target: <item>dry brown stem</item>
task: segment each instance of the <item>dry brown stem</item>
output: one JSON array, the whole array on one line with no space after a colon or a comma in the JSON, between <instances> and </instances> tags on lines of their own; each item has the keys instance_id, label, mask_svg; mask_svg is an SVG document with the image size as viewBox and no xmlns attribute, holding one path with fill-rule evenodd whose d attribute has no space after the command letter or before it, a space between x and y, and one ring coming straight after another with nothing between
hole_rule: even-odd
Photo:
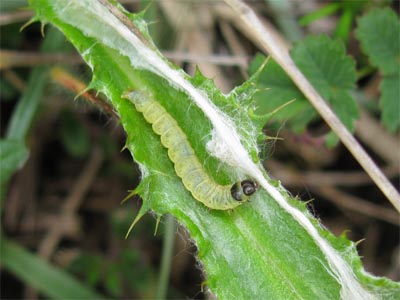
<instances>
[{"instance_id":1,"label":"dry brown stem","mask_svg":"<svg viewBox=\"0 0 400 300\"><path fill-rule=\"evenodd\" d=\"M400 212L400 195L371 158L333 112L324 100L297 67L289 54L289 50L285 43L281 41L284 39L276 36L276 32L269 31L262 23L252 9L243 2L239 0L225 0L226 3L231 6L247 30L252 39L256 41L260 45L261 49L270 54L274 59L285 71L314 107L329 126L335 132L342 142L375 183L396 209Z\"/></svg>"}]
</instances>

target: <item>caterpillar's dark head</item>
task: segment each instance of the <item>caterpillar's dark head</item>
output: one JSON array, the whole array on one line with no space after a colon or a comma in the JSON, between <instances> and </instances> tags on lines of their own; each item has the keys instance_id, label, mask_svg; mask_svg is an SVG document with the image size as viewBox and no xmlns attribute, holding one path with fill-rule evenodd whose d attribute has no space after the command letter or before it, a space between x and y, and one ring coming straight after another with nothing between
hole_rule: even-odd
<instances>
[{"instance_id":1,"label":"caterpillar's dark head","mask_svg":"<svg viewBox=\"0 0 400 300\"><path fill-rule=\"evenodd\" d=\"M250 196L255 193L258 187L258 185L255 181L249 180L242 180L244 181L234 183L231 188L231 194L234 200L241 202L244 202L248 200L249 196Z\"/></svg>"}]
</instances>

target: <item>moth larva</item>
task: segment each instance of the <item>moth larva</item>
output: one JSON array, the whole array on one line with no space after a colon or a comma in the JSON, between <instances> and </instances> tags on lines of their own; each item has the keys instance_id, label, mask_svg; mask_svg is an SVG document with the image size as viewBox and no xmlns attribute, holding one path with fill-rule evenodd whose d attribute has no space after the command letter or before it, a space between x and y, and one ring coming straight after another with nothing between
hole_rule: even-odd
<instances>
[{"instance_id":1,"label":"moth larva","mask_svg":"<svg viewBox=\"0 0 400 300\"><path fill-rule=\"evenodd\" d=\"M193 197L211 209L225 210L232 209L248 200L258 187L257 183L251 180L245 180L224 186L217 183L206 173L197 157L186 136L173 117L156 101L151 97L139 92L134 91L125 93L123 97L131 101L135 106L138 111L142 113L146 121L150 123L155 133L160 135L162 145L168 149L168 156L174 164L176 174L181 178L186 189L190 191Z\"/></svg>"}]
</instances>

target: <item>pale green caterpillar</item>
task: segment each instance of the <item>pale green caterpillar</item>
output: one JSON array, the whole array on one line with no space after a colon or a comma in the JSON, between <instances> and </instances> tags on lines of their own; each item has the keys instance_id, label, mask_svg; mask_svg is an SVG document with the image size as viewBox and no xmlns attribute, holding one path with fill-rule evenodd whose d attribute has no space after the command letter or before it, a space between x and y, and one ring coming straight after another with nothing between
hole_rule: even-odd
<instances>
[{"instance_id":1,"label":"pale green caterpillar","mask_svg":"<svg viewBox=\"0 0 400 300\"><path fill-rule=\"evenodd\" d=\"M173 117L156 101L151 97L139 92L126 92L123 96L133 103L138 111L142 113L147 122L151 123L154 132L160 135L162 145L168 149L168 156L174 164L176 173L181 178L186 189L190 191L194 198L201 202L206 206L212 209L225 210L232 209L241 204L249 200L249 196L255 192L258 186L257 183L251 180L245 180L229 185L222 186L216 183L204 170L186 136Z\"/></svg>"}]
</instances>

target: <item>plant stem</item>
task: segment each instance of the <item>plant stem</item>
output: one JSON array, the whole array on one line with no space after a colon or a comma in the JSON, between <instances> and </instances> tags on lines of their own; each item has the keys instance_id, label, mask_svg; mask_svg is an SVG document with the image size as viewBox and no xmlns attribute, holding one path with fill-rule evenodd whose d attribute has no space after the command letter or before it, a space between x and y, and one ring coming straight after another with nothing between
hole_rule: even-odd
<instances>
[{"instance_id":1,"label":"plant stem","mask_svg":"<svg viewBox=\"0 0 400 300\"><path fill-rule=\"evenodd\" d=\"M264 27L259 19L249 6L248 6L240 0L225 0L236 12L250 32L252 32L253 38L258 41L264 51L270 54L283 69L308 99L321 116L336 134L371 178L397 210L400 212L400 195L394 187L354 137L347 129L333 112L324 100L297 67L291 58L287 47L276 38Z\"/></svg>"},{"instance_id":2,"label":"plant stem","mask_svg":"<svg viewBox=\"0 0 400 300\"><path fill-rule=\"evenodd\" d=\"M163 241L163 247L162 252L160 272L155 299L166 299L168 287L172 256L173 253L174 243L175 221L172 215L167 214L165 221L165 231Z\"/></svg>"}]
</instances>

